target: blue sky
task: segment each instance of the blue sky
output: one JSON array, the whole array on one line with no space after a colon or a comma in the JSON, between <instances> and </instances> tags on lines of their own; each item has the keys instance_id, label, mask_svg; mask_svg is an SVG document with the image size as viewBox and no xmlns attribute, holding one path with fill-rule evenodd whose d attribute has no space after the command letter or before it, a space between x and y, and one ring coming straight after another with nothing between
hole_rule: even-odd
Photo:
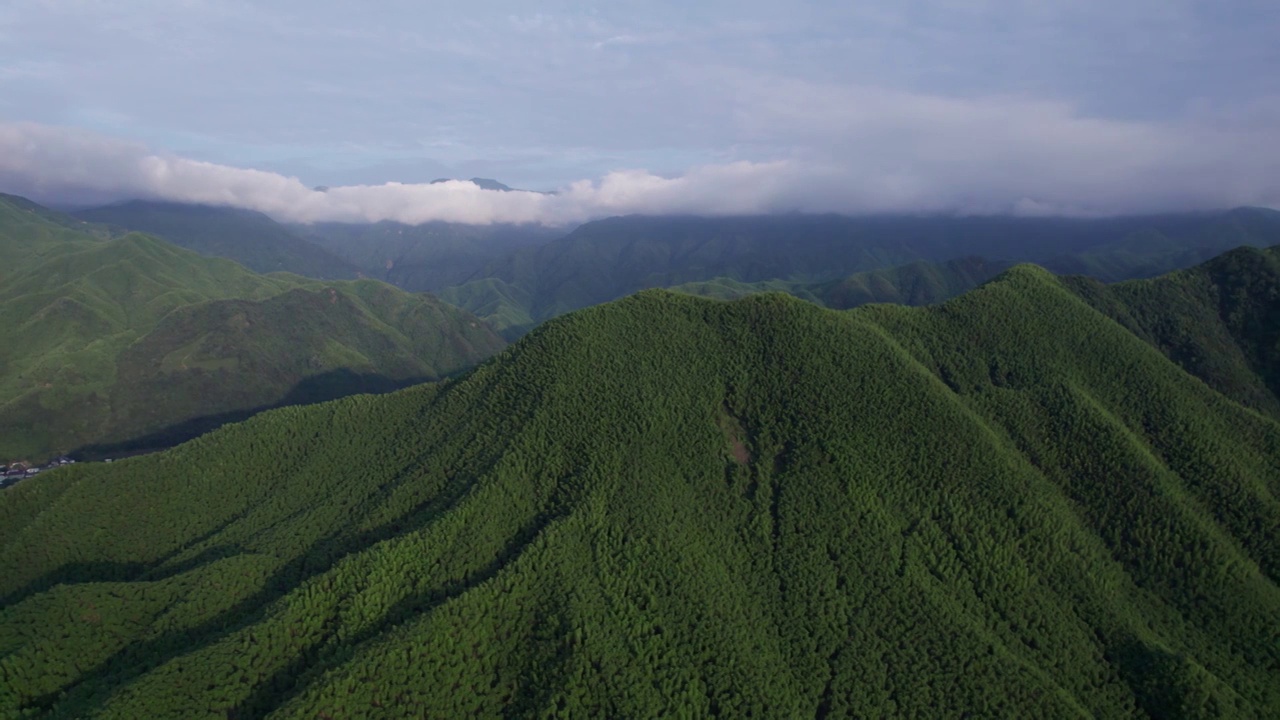
<instances>
[{"instance_id":1,"label":"blue sky","mask_svg":"<svg viewBox=\"0 0 1280 720\"><path fill-rule=\"evenodd\" d=\"M940 210L1090 214L1280 202L1280 2L936 0L809 3L739 2L550 3L292 2L253 3L234 0L10 0L0 11L0 189L51 198L116 199L135 195L245 205L294 219L361 218L570 221L613 212L706 212ZM562 190L556 198L492 198L465 187L417 187L435 177L493 176L516 187ZM307 194L318 183L343 190L321 198Z\"/></svg>"}]
</instances>

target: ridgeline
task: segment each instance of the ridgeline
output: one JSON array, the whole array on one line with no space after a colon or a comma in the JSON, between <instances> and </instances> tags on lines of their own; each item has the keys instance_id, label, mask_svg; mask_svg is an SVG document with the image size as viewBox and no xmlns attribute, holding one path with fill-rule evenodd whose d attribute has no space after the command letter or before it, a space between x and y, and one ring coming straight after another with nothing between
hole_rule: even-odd
<instances>
[{"instance_id":1,"label":"ridgeline","mask_svg":"<svg viewBox=\"0 0 1280 720\"><path fill-rule=\"evenodd\" d=\"M0 714L56 717L667 716L957 716L1267 717L1280 710L1280 423L1222 395L1040 268L1020 265L968 294L926 309L876 304L840 313L773 292L727 303L653 290L547 322L496 358L458 379L395 393L271 411L157 455L53 471L0 493Z\"/></svg>"},{"instance_id":2,"label":"ridgeline","mask_svg":"<svg viewBox=\"0 0 1280 720\"><path fill-rule=\"evenodd\" d=\"M488 320L508 339L516 338L542 320L649 288L682 286L682 290L728 297L760 289L782 290L841 309L871 301L936 302L964 290L1019 262L1034 262L1058 273L1083 274L1108 282L1153 276L1195 265L1241 245L1265 247L1280 243L1280 212L1255 207L1224 211L1093 219L927 216L858 217L802 215L714 218L684 217L620 217L586 223L561 238L540 245L512 250L461 285L437 291L440 297ZM923 282L923 293L913 292L915 282Z\"/></svg>"},{"instance_id":3,"label":"ridgeline","mask_svg":"<svg viewBox=\"0 0 1280 720\"><path fill-rule=\"evenodd\" d=\"M282 273L261 276L225 259L204 257L151 236L131 233L117 238L85 223L18 199L0 198L0 419L0 461L35 461L78 450L101 455L167 446L263 407L328 399L358 392L384 391L458 372L497 352L506 344L478 319L429 295L412 295L374 280L325 282Z\"/></svg>"}]
</instances>

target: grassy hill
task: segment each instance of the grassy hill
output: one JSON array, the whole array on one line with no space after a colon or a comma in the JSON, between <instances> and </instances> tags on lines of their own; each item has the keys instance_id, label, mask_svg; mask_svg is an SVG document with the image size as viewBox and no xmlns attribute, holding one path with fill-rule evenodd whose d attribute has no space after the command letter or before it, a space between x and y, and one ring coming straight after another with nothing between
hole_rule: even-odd
<instances>
[{"instance_id":1,"label":"grassy hill","mask_svg":"<svg viewBox=\"0 0 1280 720\"><path fill-rule=\"evenodd\" d=\"M231 259L258 273L288 272L307 277L326 279L355 279L361 274L357 268L325 249L299 237L287 228L261 213L235 208L149 201L132 201L78 212L76 216L87 221L155 235L205 256Z\"/></svg>"},{"instance_id":2,"label":"grassy hill","mask_svg":"<svg viewBox=\"0 0 1280 720\"><path fill-rule=\"evenodd\" d=\"M1280 423L1227 399L1039 268L1020 266L962 297L926 309L876 304L840 313L776 293L723 302L654 290L546 323L492 361L447 383L267 413L157 455L53 471L0 494L0 707L11 714L114 717L591 716L957 716L1271 717L1280 707Z\"/></svg>"},{"instance_id":3,"label":"grassy hill","mask_svg":"<svg viewBox=\"0 0 1280 720\"><path fill-rule=\"evenodd\" d=\"M257 275L230 261L202 256L140 233L106 241L49 221L28 207L0 200L0 257L5 268L0 295L0 460L37 460L92 445L113 446L150 437L145 443L165 445L226 420L226 414L242 414L277 403L326 399L353 392L391 389L415 381L438 378L469 366L501 349L503 341L474 317L428 296L408 294L376 281L324 283L286 274Z\"/></svg>"},{"instance_id":4,"label":"grassy hill","mask_svg":"<svg viewBox=\"0 0 1280 720\"><path fill-rule=\"evenodd\" d=\"M626 217L587 223L562 238L540 246L516 250L489 265L473 282L440 293L488 319L509 336L529 328L504 325L508 318L530 318L533 323L576 309L611 300L641 289L711 281L727 284L785 281L778 289L834 282L851 275L921 262L942 263L977 256L1003 268L1017 262L1037 262L1056 272L1083 273L1107 282L1149 276L1191 266L1240 245L1268 246L1280 243L1280 212L1242 208L1233 211L1098 219L917 216L854 217L794 215L744 218ZM832 298L838 307L878 295L856 288L848 299ZM527 302L512 304L512 297L528 297ZM483 309L498 308L492 316Z\"/></svg>"}]
</instances>

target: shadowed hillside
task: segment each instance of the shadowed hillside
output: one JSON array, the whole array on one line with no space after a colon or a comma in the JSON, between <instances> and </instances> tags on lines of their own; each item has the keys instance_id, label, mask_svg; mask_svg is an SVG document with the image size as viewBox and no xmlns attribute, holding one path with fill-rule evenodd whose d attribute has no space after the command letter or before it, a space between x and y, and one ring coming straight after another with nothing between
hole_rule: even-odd
<instances>
[{"instance_id":1,"label":"shadowed hillside","mask_svg":"<svg viewBox=\"0 0 1280 720\"><path fill-rule=\"evenodd\" d=\"M566 231L534 225L467 225L455 223L435 222L413 225L384 221L370 224L338 223L320 223L290 226L294 232L357 267L368 277L377 278L414 292L436 292L448 287L483 278L486 267L502 256L519 249L543 244L563 235Z\"/></svg>"},{"instance_id":2,"label":"shadowed hillside","mask_svg":"<svg viewBox=\"0 0 1280 720\"><path fill-rule=\"evenodd\" d=\"M834 309L848 309L871 303L892 303L916 306L937 303L971 290L1009 268L1009 263L987 261L981 258L971 257L940 263L919 262L897 267L854 274L842 279L817 283L772 280L753 283L744 283L725 278L674 286L671 290L688 294L727 300L763 292L783 292ZM476 314L488 315L482 307Z\"/></svg>"},{"instance_id":3,"label":"shadowed hillside","mask_svg":"<svg viewBox=\"0 0 1280 720\"><path fill-rule=\"evenodd\" d=\"M1095 308L1109 315L1151 343L1190 372L1233 399L1280 419L1280 246L1267 249L1239 248L1194 268L1156 278L1106 286L1085 277L1063 278L1065 282Z\"/></svg>"},{"instance_id":4,"label":"shadowed hillside","mask_svg":"<svg viewBox=\"0 0 1280 720\"><path fill-rule=\"evenodd\" d=\"M911 288L850 287L842 294L839 280L873 271L909 265L918 276L925 263L943 264L981 256L994 268L1035 261L1056 272L1082 273L1106 281L1153 276L1199 263L1240 245L1268 246L1280 243L1280 213L1255 208L1230 211L1095 219L925 216L852 217L791 215L741 218L623 217L587 223L564 237L541 246L514 251L492 264L473 281L439 292L442 297L480 315L509 337L527 331L533 324L571 310L611 300L641 289L711 282L713 287L701 286L713 295L735 295L745 290L738 283L765 285L842 308L877 300L911 301ZM922 294L935 300L966 289L961 283L942 295ZM891 284L902 279L880 275Z\"/></svg>"},{"instance_id":5,"label":"shadowed hillside","mask_svg":"<svg viewBox=\"0 0 1280 720\"><path fill-rule=\"evenodd\" d=\"M502 340L472 316L426 295L413 295L373 281L323 283L285 274L261 276L227 260L203 257L140 233L109 241L75 232L19 205L0 200L0 259L6 261L0 300L0 460L38 460L86 446L122 443L195 419L253 410L292 398L315 400L442 377L474 364L502 348ZM295 392L309 378L346 370L366 379L344 387L333 382L319 395Z\"/></svg>"},{"instance_id":6,"label":"shadowed hillside","mask_svg":"<svg viewBox=\"0 0 1280 720\"><path fill-rule=\"evenodd\" d=\"M236 717L467 716L957 716L1259 717L1280 714L1280 425L1215 392L1039 268L1020 266L969 294L927 309L877 305L839 313L775 293L725 303L654 290L546 323L514 347L460 379L392 394L270 412L161 454L51 472L0 495L0 708L59 717Z\"/></svg>"},{"instance_id":7,"label":"shadowed hillside","mask_svg":"<svg viewBox=\"0 0 1280 720\"><path fill-rule=\"evenodd\" d=\"M353 279L359 276L357 268L321 247L303 239L262 213L235 208L148 201L133 201L77 212L76 216L88 221L155 235L205 256L231 259L258 273L288 272L307 277L327 279Z\"/></svg>"}]
</instances>

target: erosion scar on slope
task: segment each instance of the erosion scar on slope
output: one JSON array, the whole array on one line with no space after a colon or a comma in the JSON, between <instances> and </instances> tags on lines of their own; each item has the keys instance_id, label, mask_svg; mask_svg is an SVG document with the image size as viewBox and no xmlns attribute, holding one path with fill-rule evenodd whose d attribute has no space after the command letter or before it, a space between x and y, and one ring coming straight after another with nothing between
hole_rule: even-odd
<instances>
[{"instance_id":1,"label":"erosion scar on slope","mask_svg":"<svg viewBox=\"0 0 1280 720\"><path fill-rule=\"evenodd\" d=\"M732 413L726 405L722 405L718 418L719 424L730 444L730 453L734 462L742 466L747 466L751 460L751 455L744 442L745 431L737 417Z\"/></svg>"}]
</instances>

